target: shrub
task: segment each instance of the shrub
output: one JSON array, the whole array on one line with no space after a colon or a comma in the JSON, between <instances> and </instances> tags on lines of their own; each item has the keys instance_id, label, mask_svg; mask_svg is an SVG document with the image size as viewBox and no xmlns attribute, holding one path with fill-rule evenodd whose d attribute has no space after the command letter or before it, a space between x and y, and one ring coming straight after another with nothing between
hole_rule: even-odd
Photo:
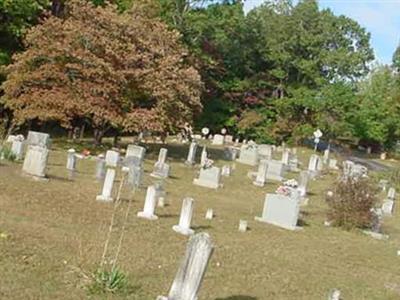
<instances>
[{"instance_id":1,"label":"shrub","mask_svg":"<svg viewBox=\"0 0 400 300\"><path fill-rule=\"evenodd\" d=\"M3 146L4 147L0 149L0 157L6 160L12 161L12 162L16 160L16 156L15 155L11 150L9 147Z\"/></svg>"},{"instance_id":2,"label":"shrub","mask_svg":"<svg viewBox=\"0 0 400 300\"><path fill-rule=\"evenodd\" d=\"M367 178L341 178L336 182L333 190L333 194L327 196L326 200L329 206L328 219L332 224L334 226L339 226L349 230L355 228L367 229L373 226L375 219L375 214L372 210L375 206L377 202L377 198L378 188L374 187Z\"/></svg>"}]
</instances>

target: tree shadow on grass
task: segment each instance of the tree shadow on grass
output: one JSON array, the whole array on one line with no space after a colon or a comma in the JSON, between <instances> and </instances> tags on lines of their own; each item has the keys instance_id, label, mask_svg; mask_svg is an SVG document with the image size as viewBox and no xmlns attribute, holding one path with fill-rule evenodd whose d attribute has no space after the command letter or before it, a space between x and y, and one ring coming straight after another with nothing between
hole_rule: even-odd
<instances>
[{"instance_id":1,"label":"tree shadow on grass","mask_svg":"<svg viewBox=\"0 0 400 300\"><path fill-rule=\"evenodd\" d=\"M257 298L256 297L241 295L235 295L237 296L232 296L225 298L217 298L214 300L257 300Z\"/></svg>"},{"instance_id":2,"label":"tree shadow on grass","mask_svg":"<svg viewBox=\"0 0 400 300\"><path fill-rule=\"evenodd\" d=\"M176 218L180 216L177 214L164 214L162 215L158 215L160 219L161 218Z\"/></svg>"},{"instance_id":3,"label":"tree shadow on grass","mask_svg":"<svg viewBox=\"0 0 400 300\"><path fill-rule=\"evenodd\" d=\"M212 228L212 226L208 225L201 225L197 226L193 226L191 227L192 229L197 231L198 230L206 230Z\"/></svg>"}]
</instances>

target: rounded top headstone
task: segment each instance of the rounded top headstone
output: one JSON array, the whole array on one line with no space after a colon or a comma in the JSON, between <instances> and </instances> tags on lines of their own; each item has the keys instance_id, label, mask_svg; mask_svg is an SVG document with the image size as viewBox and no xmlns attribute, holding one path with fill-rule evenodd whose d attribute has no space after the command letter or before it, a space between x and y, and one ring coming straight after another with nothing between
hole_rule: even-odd
<instances>
[{"instance_id":1,"label":"rounded top headstone","mask_svg":"<svg viewBox=\"0 0 400 300\"><path fill-rule=\"evenodd\" d=\"M75 149L72 148L68 150L68 153L75 153L76 152Z\"/></svg>"},{"instance_id":2,"label":"rounded top headstone","mask_svg":"<svg viewBox=\"0 0 400 300\"><path fill-rule=\"evenodd\" d=\"M210 131L209 128L205 127L203 128L202 129L202 134L205 135L209 134Z\"/></svg>"},{"instance_id":3,"label":"rounded top headstone","mask_svg":"<svg viewBox=\"0 0 400 300\"><path fill-rule=\"evenodd\" d=\"M227 133L227 129L226 128L222 128L221 130L221 134L225 135Z\"/></svg>"}]
</instances>

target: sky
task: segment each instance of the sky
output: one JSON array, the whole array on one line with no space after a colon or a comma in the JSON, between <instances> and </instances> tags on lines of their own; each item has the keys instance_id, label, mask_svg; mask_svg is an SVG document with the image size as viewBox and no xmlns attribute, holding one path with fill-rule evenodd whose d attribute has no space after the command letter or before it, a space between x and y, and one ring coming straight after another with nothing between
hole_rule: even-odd
<instances>
[{"instance_id":1,"label":"sky","mask_svg":"<svg viewBox=\"0 0 400 300\"><path fill-rule=\"evenodd\" d=\"M366 28L371 34L371 43L374 50L377 61L381 63L390 64L392 59L393 54L400 41L400 0L319 0L320 8L329 8L337 15L345 15L357 21L362 26ZM259 5L265 0L245 0L245 11L249 11L250 9Z\"/></svg>"}]
</instances>

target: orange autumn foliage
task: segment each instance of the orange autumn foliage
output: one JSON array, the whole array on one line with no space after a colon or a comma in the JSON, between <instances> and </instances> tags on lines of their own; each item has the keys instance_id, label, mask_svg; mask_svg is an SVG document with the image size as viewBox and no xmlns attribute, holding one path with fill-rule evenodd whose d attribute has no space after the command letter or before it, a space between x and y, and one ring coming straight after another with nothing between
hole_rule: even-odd
<instances>
[{"instance_id":1,"label":"orange autumn foliage","mask_svg":"<svg viewBox=\"0 0 400 300\"><path fill-rule=\"evenodd\" d=\"M63 127L70 128L74 120L83 119L88 120L94 128L103 129L110 127L117 127L127 131L149 130L154 131L166 131L171 130L192 119L195 113L201 110L200 98L202 85L199 73L185 62L186 50L180 42L179 32L169 30L160 20L147 17L137 8L119 15L115 6L96 7L85 1L74 0L68 2L64 19L51 16L41 24L31 29L25 37L26 51L13 56L13 63L7 68L8 76L3 85L5 105L13 111L15 124L22 124L28 120L36 119L42 121L57 120Z\"/></svg>"}]
</instances>

